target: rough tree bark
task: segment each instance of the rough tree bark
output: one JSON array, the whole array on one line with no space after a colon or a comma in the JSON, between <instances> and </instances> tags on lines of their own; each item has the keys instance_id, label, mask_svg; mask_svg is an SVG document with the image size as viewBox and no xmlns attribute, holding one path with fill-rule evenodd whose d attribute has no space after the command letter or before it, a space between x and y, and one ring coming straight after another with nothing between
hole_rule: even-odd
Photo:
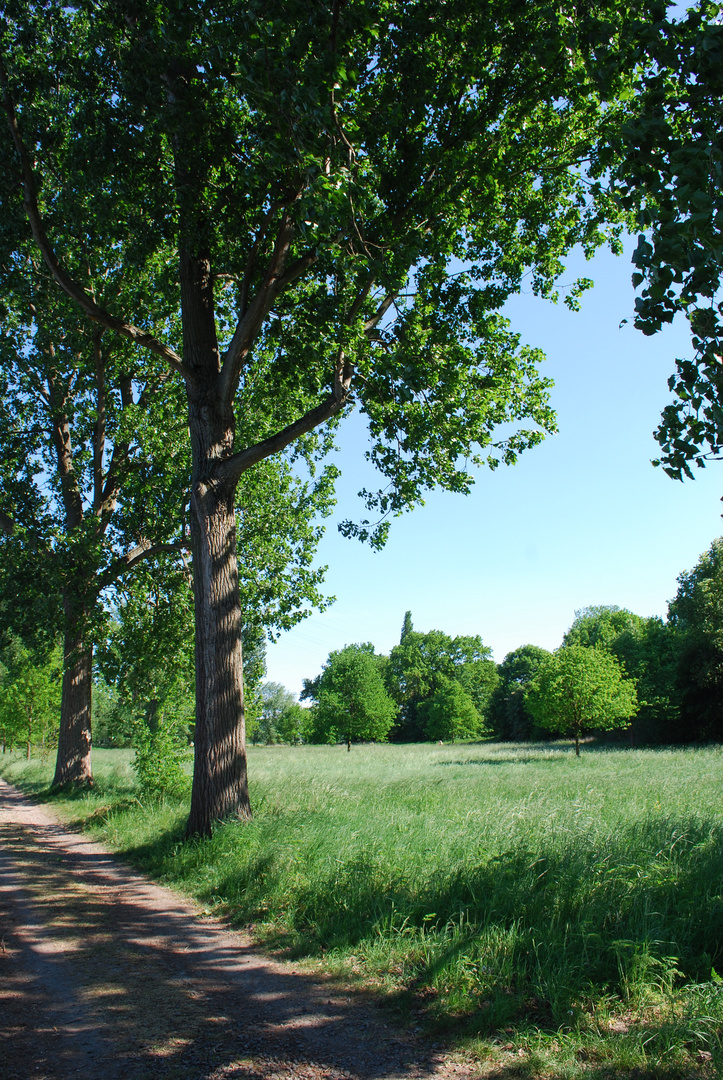
<instances>
[{"instance_id":1,"label":"rough tree bark","mask_svg":"<svg viewBox=\"0 0 723 1080\"><path fill-rule=\"evenodd\" d=\"M85 642L83 630L83 616L66 593L64 600L66 623L60 727L54 786L67 784L92 785L91 741L92 648Z\"/></svg>"},{"instance_id":2,"label":"rough tree bark","mask_svg":"<svg viewBox=\"0 0 723 1080\"><path fill-rule=\"evenodd\" d=\"M251 817L247 780L240 609L236 541L235 510L236 478L218 479L216 466L234 453L235 420L233 406L225 403L219 384L221 367L214 312L211 265L206 253L194 255L186 248L181 251L180 267L184 341L184 363L193 375L186 381L192 450L191 533L195 611L195 652L196 692L194 778L187 834L210 835L214 821L234 816L243 820Z\"/></svg>"}]
</instances>

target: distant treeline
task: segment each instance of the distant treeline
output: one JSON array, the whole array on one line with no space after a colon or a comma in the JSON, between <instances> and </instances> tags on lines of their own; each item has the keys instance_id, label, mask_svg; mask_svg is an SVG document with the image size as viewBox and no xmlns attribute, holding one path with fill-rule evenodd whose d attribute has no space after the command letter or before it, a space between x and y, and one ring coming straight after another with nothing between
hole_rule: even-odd
<instances>
[{"instance_id":1,"label":"distant treeline","mask_svg":"<svg viewBox=\"0 0 723 1080\"><path fill-rule=\"evenodd\" d=\"M386 657L376 654L371 644L355 644L331 653L320 675L306 682L302 695L313 707L298 713L297 741L318 742L370 740L411 741L484 737L515 741L549 737L548 730L537 727L528 704L527 690L549 652L535 645L523 645L495 665L480 637L451 637L439 631L415 631L410 611L406 613L399 644ZM667 620L642 616L616 606L588 607L578 612L560 647L578 646L602 650L616 659L624 675L636 682L638 708L625 733L634 744L678 744L723 740L723 537L714 542L692 571L680 574L677 594L669 606ZM275 741L262 709L258 735L266 741Z\"/></svg>"}]
</instances>

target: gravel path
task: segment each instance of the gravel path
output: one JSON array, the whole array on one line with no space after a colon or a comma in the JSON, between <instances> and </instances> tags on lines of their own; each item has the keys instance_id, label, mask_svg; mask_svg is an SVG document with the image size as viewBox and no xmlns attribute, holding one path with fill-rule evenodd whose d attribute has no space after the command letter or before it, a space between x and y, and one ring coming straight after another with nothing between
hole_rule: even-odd
<instances>
[{"instance_id":1,"label":"gravel path","mask_svg":"<svg viewBox=\"0 0 723 1080\"><path fill-rule=\"evenodd\" d=\"M31 803L15 789L0 780L0 1070L3 1080L83 1077L87 1080L240 1080L259 1076L268 1080L424 1080L467 1080L469 1067L448 1061L437 1049L384 1023L361 992L347 996L306 973L257 953L248 938L201 914L199 907L121 865L107 849L69 830L45 809Z\"/></svg>"}]
</instances>

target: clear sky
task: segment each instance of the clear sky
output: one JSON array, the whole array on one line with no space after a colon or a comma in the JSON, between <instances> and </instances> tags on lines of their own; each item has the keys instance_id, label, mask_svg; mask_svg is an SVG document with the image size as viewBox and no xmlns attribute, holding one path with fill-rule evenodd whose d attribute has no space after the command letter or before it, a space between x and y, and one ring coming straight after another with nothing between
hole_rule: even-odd
<instances>
[{"instance_id":1,"label":"clear sky","mask_svg":"<svg viewBox=\"0 0 723 1080\"><path fill-rule=\"evenodd\" d=\"M326 613L315 613L267 649L267 677L299 693L303 678L316 676L330 651L353 642L371 641L379 652L387 652L398 640L405 610L411 610L415 629L480 635L499 663L510 650L528 643L556 649L578 609L595 604L617 604L644 616L665 614L680 572L691 568L713 539L722 534L723 464L713 462L692 481L674 482L649 462L659 453L652 434L670 394L666 386L676 358L692 355L686 323L682 320L650 339L620 321L633 315L630 254L617 258L605 250L588 264L582 257L569 261L569 281L581 274L595 279L595 288L584 296L579 314L526 293L511 300L505 311L524 342L546 351L545 373L554 379L552 402L557 411L560 433L522 455L515 466L480 472L470 496L430 493L425 506L393 521L386 548L379 554L337 534L337 521L364 515L356 492L375 477L363 459L368 437L359 416L345 421L340 432L338 507L319 549L317 563L328 564L326 591L338 599Z\"/></svg>"}]
</instances>

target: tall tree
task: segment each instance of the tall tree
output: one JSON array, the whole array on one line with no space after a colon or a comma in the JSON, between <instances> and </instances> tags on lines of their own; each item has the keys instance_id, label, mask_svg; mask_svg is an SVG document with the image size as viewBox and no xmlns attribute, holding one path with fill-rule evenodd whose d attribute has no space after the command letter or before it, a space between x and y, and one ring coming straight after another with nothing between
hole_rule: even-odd
<instances>
[{"instance_id":1,"label":"tall tree","mask_svg":"<svg viewBox=\"0 0 723 1080\"><path fill-rule=\"evenodd\" d=\"M179 403L170 386L159 392L167 376L165 366L94 324L59 293L47 272L27 250L24 257L1 266L0 277L6 299L0 342L0 367L6 423L0 430L3 467L0 471L0 553L5 600L0 617L5 628L27 636L28 611L44 605L50 626L64 631L64 656L60 722L55 784L91 782L91 698L93 645L103 634L105 608L101 597L129 571L164 551L178 550L185 540L180 506L187 473ZM109 264L98 284L98 298L128 296L128 287ZM153 281L139 273L132 286L162 315L162 298L153 293Z\"/></svg>"},{"instance_id":2,"label":"tall tree","mask_svg":"<svg viewBox=\"0 0 723 1080\"><path fill-rule=\"evenodd\" d=\"M2 35L2 86L10 136L0 148L8 174L17 177L34 240L57 284L96 324L161 357L185 388L192 455L190 522L196 614L196 754L189 832L209 833L213 819L250 813L244 747L242 667L234 508L235 489L243 473L358 405L368 416L372 441L369 453L388 485L365 496L375 519L345 524L345 532L382 543L391 516L419 500L430 485L467 492L473 480L467 464L509 462L555 427L536 350L522 347L498 310L528 276L536 293L552 297L564 254L578 242L589 252L602 241L601 220L612 208L587 182L584 161L616 112L588 75L587 54L648 14L645 2L614 0L469 3L431 0L288 0L281 17L261 0L143 4L102 0L76 5L12 0ZM175 249L174 285L182 313L182 344L177 348L170 328L161 332L134 302L101 301L68 242L68 219L81 249L107 249L109 236L128 238L126 266L134 265L133 249ZM567 297L571 305L588 282L580 281Z\"/></svg>"}]
</instances>

